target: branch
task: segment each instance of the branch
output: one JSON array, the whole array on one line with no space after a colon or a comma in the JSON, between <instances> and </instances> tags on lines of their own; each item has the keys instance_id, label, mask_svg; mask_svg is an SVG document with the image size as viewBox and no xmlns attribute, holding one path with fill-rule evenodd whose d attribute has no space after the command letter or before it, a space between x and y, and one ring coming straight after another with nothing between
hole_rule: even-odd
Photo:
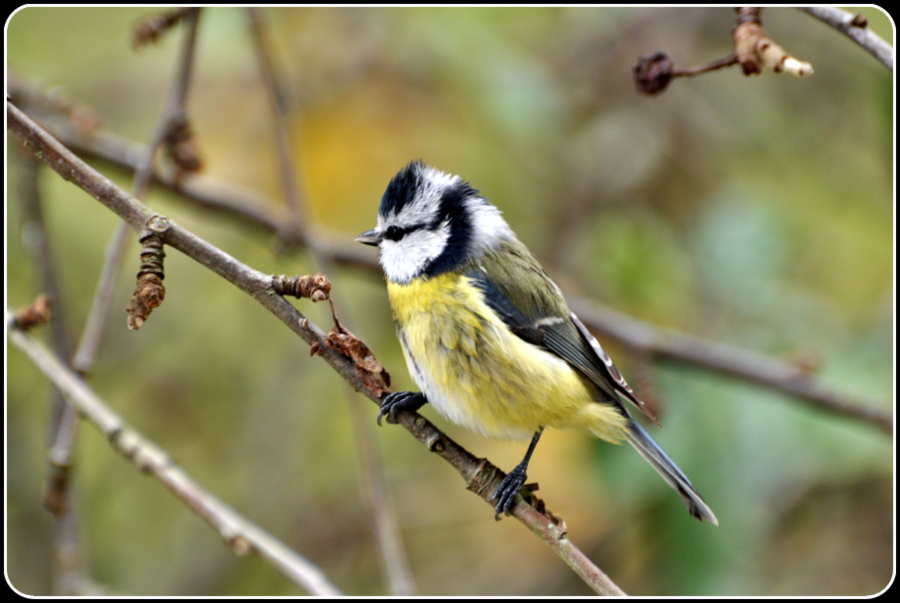
<instances>
[{"instance_id":1,"label":"branch","mask_svg":"<svg viewBox=\"0 0 900 603\"><path fill-rule=\"evenodd\" d=\"M889 43L867 28L867 20L859 14L855 15L836 7L820 6L813 7L799 7L800 10L814 17L836 29L847 36L877 59L890 70L894 70L894 49Z\"/></svg>"},{"instance_id":2,"label":"branch","mask_svg":"<svg viewBox=\"0 0 900 603\"><path fill-rule=\"evenodd\" d=\"M264 530L241 516L201 487L158 446L130 427L72 371L35 339L13 325L8 320L10 338L65 396L74 409L106 437L113 449L121 454L141 471L156 478L191 510L218 531L229 547L238 556L245 556L252 552L257 552L290 580L316 596L341 596L341 592L329 582L320 569L290 549Z\"/></svg>"},{"instance_id":3,"label":"branch","mask_svg":"<svg viewBox=\"0 0 900 603\"><path fill-rule=\"evenodd\" d=\"M816 376L801 373L796 367L755 352L658 327L614 311L594 301L567 294L571 307L590 329L639 351L644 350L659 358L684 362L702 369L734 377L787 394L824 412L835 412L873 425L892 434L893 422L892 416L874 409L880 406L879 401L858 395L830 390ZM261 229L271 234L278 233L283 215L267 208L272 205L252 192L238 190L223 183L213 183L178 186L161 175L156 175L157 183L206 209ZM53 132L65 143L82 152L125 169L129 168L136 146L108 133L99 133L89 139L78 133L74 127L65 123L54 123ZM320 237L316 244L318 253L328 255L338 265L359 268L380 276L381 271L374 256L354 244Z\"/></svg>"},{"instance_id":4,"label":"branch","mask_svg":"<svg viewBox=\"0 0 900 603\"><path fill-rule=\"evenodd\" d=\"M641 56L632 70L637 91L642 94L653 95L661 93L673 78L693 76L733 65L740 65L744 75L759 74L768 68L777 73L789 73L798 77L804 77L813 73L813 65L795 58L788 53L768 35L761 21L761 7L743 7L735 8L738 14L732 33L734 51L730 55L701 66L686 68L676 68L665 52L658 52Z\"/></svg>"},{"instance_id":5,"label":"branch","mask_svg":"<svg viewBox=\"0 0 900 603\"><path fill-rule=\"evenodd\" d=\"M7 106L7 127L29 147L36 155L65 179L74 183L115 213L138 232L151 231L157 233L165 244L183 253L227 280L255 299L310 345L316 344L317 353L353 387L378 404L382 392L375 393L359 375L355 363L341 352L339 347L325 344L328 336L281 296L272 294L272 277L251 269L164 216L156 214L146 206L123 191L68 150L8 101ZM485 459L478 459L454 442L423 417L414 413L403 412L398 415L400 423L422 443L452 465L465 479L467 487L488 502L505 474ZM625 594L611 580L567 539L563 522L551 513L542 514L521 502L515 506L514 516L549 545L596 593L616 595ZM543 507L535 497L535 505Z\"/></svg>"},{"instance_id":6,"label":"branch","mask_svg":"<svg viewBox=\"0 0 900 603\"><path fill-rule=\"evenodd\" d=\"M769 36L761 22L761 7L745 7L735 8L738 15L732 34L734 45L734 53L737 63L741 65L744 75L759 74L764 70L770 68L776 73L786 72L798 77L802 77L813 74L813 66L804 61L800 61L789 54Z\"/></svg>"},{"instance_id":7,"label":"branch","mask_svg":"<svg viewBox=\"0 0 900 603\"><path fill-rule=\"evenodd\" d=\"M740 64L745 75L760 73L765 67L770 67L776 72L786 72L800 77L811 74L813 70L811 64L795 59L786 52L767 35L760 19L761 7L737 7L738 17L732 33L735 51L731 54L708 64L689 68L676 68L665 53L658 52L642 56L634 68L634 80L639 93L654 95L662 92L673 78L696 75L736 64ZM835 7L818 6L814 7L799 7L799 9L840 31L849 37L893 72L894 50L891 45L867 28L867 20L860 14L853 14Z\"/></svg>"},{"instance_id":8,"label":"branch","mask_svg":"<svg viewBox=\"0 0 900 603\"><path fill-rule=\"evenodd\" d=\"M815 378L799 368L750 351L674 331L652 326L583 298L567 295L571 309L593 330L643 352L710 370L789 394L813 407L873 425L888 434L893 434L893 417L874 408L878 405L873 401L831 391Z\"/></svg>"},{"instance_id":9,"label":"branch","mask_svg":"<svg viewBox=\"0 0 900 603\"><path fill-rule=\"evenodd\" d=\"M247 8L248 19L250 24L257 56L258 69L262 80L270 111L273 116L272 125L278 176L284 197L290 212L290 220L283 223L288 229L304 232L306 223L303 200L296 175L296 170L291 153L291 144L285 120L286 109L285 90L276 75L268 33L262 13L257 8Z\"/></svg>"},{"instance_id":10,"label":"branch","mask_svg":"<svg viewBox=\"0 0 900 603\"><path fill-rule=\"evenodd\" d=\"M71 486L72 452L76 437L78 420L71 406L67 404L60 391L54 388L50 405L49 442L47 456L48 465L42 504L52 514L54 523L53 540L53 594L62 595L83 594L82 587L90 582L82 573L82 562L73 490ZM30 247L33 262L39 275L38 286L42 294L31 308L35 319L49 320L51 303L53 307L53 320L49 322L53 350L60 358L70 358L72 349L68 332L67 306L50 247L51 238L47 233L43 209L43 200L39 186L39 168L43 167L33 155L19 152L14 155L20 160L21 176L16 190L22 217L23 231L31 232L33 243Z\"/></svg>"}]
</instances>

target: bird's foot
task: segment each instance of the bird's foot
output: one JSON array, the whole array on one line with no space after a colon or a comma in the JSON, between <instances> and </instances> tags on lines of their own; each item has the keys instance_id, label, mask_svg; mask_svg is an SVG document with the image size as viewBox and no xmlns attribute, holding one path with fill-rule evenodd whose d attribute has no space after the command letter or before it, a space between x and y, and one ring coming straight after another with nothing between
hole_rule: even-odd
<instances>
[{"instance_id":1,"label":"bird's foot","mask_svg":"<svg viewBox=\"0 0 900 603\"><path fill-rule=\"evenodd\" d=\"M414 412L423 406L427 401L426 397L421 393L417 392L401 391L403 392L394 392L386 396L381 404L379 413L377 419L377 423L381 425L382 418L388 416L388 423L397 424L397 413L402 410Z\"/></svg>"},{"instance_id":2,"label":"bird's foot","mask_svg":"<svg viewBox=\"0 0 900 603\"><path fill-rule=\"evenodd\" d=\"M499 521L501 513L511 515L516 502L517 495L521 492L527 478L526 469L521 463L504 477L491 499L491 502L496 501L495 510L495 520Z\"/></svg>"}]
</instances>

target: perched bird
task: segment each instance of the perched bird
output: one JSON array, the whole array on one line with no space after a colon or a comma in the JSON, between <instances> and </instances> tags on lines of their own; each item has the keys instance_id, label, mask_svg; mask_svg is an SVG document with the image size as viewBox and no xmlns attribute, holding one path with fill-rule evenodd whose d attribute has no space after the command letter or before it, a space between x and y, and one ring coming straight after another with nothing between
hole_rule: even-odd
<instances>
[{"instance_id":1,"label":"perched bird","mask_svg":"<svg viewBox=\"0 0 900 603\"><path fill-rule=\"evenodd\" d=\"M622 400L627 400L655 421L655 417L635 395L602 347L568 307L560 290L509 227L498 209L462 178L441 172L416 160L402 169L390 182L382 198L375 228L361 234L356 241L378 247L396 329L409 371L422 392L394 392L384 398L378 418L395 422L398 410L415 411L428 402L452 422L493 437L532 438L523 461L503 479L494 496L496 516L510 514L526 478L528 463L545 427L580 429L610 442L628 441L677 492L695 518L717 524L718 520L684 474L627 411Z\"/></svg>"}]
</instances>

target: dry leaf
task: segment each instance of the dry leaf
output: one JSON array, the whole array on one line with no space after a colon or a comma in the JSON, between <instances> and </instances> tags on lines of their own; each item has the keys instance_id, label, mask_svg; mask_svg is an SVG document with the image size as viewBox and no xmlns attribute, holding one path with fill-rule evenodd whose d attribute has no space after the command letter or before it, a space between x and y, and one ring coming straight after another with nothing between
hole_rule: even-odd
<instances>
[{"instance_id":1,"label":"dry leaf","mask_svg":"<svg viewBox=\"0 0 900 603\"><path fill-rule=\"evenodd\" d=\"M356 374L364 384L376 397L380 397L389 391L390 377L388 373L377 360L366 345L340 323L335 315L335 323L322 343L353 361ZM321 348L319 342L315 342L311 347L311 355L317 355L321 353Z\"/></svg>"}]
</instances>

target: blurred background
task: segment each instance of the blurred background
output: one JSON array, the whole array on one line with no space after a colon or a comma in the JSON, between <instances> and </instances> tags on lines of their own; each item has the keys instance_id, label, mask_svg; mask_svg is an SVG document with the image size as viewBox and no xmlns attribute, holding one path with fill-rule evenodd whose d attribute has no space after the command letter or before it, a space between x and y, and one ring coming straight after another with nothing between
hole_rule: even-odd
<instances>
[{"instance_id":1,"label":"blurred background","mask_svg":"<svg viewBox=\"0 0 900 603\"><path fill-rule=\"evenodd\" d=\"M641 321L727 344L811 371L824 387L891 416L894 390L893 73L843 35L795 9L769 8L761 16L772 38L816 70L807 79L769 73L745 78L737 67L675 81L657 98L636 94L631 70L640 55L662 50L680 67L703 64L731 53L731 8L288 8L261 10L277 72L284 86L291 155L311 233L345 245L374 224L378 201L391 176L413 158L461 175L490 198L567 294L583 296ZM381 468L419 595L587 595L592 593L547 547L512 518L494 522L492 509L466 490L458 474L397 426L375 427L376 405L353 391L299 339L248 296L172 249L166 260L166 299L139 332L126 329L125 312L138 264L138 245L132 239L106 339L88 382L128 423L166 449L185 470L218 497L314 562L347 595L390 594L366 508L362 456ZM868 423L821 411L784 393L675 361L655 360L600 338L633 388L656 404L664 430L650 430L716 511L720 527L696 523L670 489L633 450L569 432L547 431L529 471L547 505L566 520L570 540L631 595L874 595L890 584L894 568L894 476L892 434ZM218 535L160 486L117 455L93 427L83 422L78 434L74 481L82 563L90 579L110 592L132 595L296 595L304 592L258 558L233 557ZM103 119L103 132L146 145L171 84L184 31L178 27L136 51L130 46L133 27L155 9L25 7L7 21L7 72L20 81L82 103ZM205 169L190 182L252 192L279 212L284 209L268 102L245 9L209 8L201 12L188 112ZM7 345L7 577L22 594L52 593L52 519L41 503L46 476L50 386L19 350ZM39 182L70 335L78 339L117 217L78 189L42 168ZM277 245L271 232L209 212L175 194L154 187L146 202L242 262L265 273L305 274L315 270L308 251ZM397 344L380 272L340 263L328 271L343 322L371 347L399 389L413 388ZM41 289L15 194L22 168L19 139L7 137L7 306L26 306ZM472 453L509 470L520 460L527 443L489 440L451 425L426 406L422 412ZM892 42L892 23L879 9L852 9L865 15L873 31ZM332 325L327 305L295 301L299 310L326 331ZM93 165L128 190L132 174L114 164L91 159Z\"/></svg>"}]
</instances>

